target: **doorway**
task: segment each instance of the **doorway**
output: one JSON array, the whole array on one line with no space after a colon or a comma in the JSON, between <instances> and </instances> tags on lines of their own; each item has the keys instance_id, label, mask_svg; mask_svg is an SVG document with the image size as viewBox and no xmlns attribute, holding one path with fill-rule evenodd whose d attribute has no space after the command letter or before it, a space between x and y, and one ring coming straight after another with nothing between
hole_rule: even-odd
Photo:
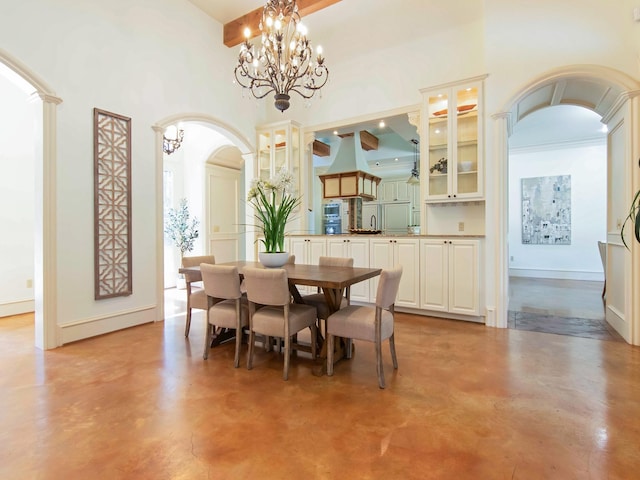
<instances>
[{"instance_id":1,"label":"doorway","mask_svg":"<svg viewBox=\"0 0 640 480\"><path fill-rule=\"evenodd\" d=\"M606 272L608 292L614 290L614 295L608 295L605 302L606 320L628 343L640 341L632 338L639 322L634 302L630 301L633 281L631 264L638 264L637 246L633 246L631 255L626 252L620 240L618 223L628 205L632 188L638 179L630 153L637 150L638 134L629 127L638 107L637 96L639 84L627 75L605 67L577 65L565 67L548 73L533 81L508 102L505 112L493 115L496 136L494 140L496 164L503 166L497 170L493 182L498 192L505 192L496 196L492 205L495 221L489 228L493 227L496 239L495 243L489 243L489 255L495 255L495 311L492 306L487 306L487 324L507 328L509 280L508 216L508 166L509 136L516 124L530 114L542 108L557 105L576 105L588 108L601 116L609 131L607 135L607 267Z\"/></svg>"},{"instance_id":2,"label":"doorway","mask_svg":"<svg viewBox=\"0 0 640 480\"><path fill-rule=\"evenodd\" d=\"M571 105L557 105L536 110L517 123L509 140L509 302L508 327L517 329L603 339L620 338L605 322L603 290L604 274L597 242L606 241L607 183L606 128L601 122L601 116L587 108Z\"/></svg>"}]
</instances>

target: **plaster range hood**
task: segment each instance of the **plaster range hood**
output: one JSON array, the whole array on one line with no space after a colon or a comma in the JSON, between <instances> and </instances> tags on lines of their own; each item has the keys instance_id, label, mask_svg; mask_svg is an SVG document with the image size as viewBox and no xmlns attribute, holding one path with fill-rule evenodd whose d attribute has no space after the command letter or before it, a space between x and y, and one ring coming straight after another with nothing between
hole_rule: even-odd
<instances>
[{"instance_id":1,"label":"plaster range hood","mask_svg":"<svg viewBox=\"0 0 640 480\"><path fill-rule=\"evenodd\" d=\"M361 147L360 132L356 131L352 136L346 136L341 139L335 159L325 174L319 176L323 186L323 199L354 198L360 198L368 200L375 200L377 196L377 191L381 178L374 175L370 172Z\"/></svg>"}]
</instances>

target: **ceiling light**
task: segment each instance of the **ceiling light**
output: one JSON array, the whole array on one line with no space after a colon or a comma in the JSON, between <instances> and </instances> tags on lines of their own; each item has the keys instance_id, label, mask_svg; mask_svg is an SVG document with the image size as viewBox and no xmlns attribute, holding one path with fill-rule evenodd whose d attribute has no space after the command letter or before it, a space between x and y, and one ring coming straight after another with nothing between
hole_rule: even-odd
<instances>
[{"instance_id":1,"label":"ceiling light","mask_svg":"<svg viewBox=\"0 0 640 480\"><path fill-rule=\"evenodd\" d=\"M184 137L184 129L179 129L176 125L171 125L165 129L163 136L163 151L168 155L172 154L176 150L180 147Z\"/></svg>"},{"instance_id":2,"label":"ceiling light","mask_svg":"<svg viewBox=\"0 0 640 480\"><path fill-rule=\"evenodd\" d=\"M316 47L316 61L312 60L313 51L310 43L306 36L306 28L301 24L296 0L268 0L264 7L260 24L262 46L256 49L250 41L251 33L249 29L245 29L246 40L241 46L237 65L234 70L235 78L242 87L248 89L257 100L263 98L271 92L275 92L275 107L282 112L290 107L290 91L295 92L307 100L325 85L328 79L328 70L324 63L321 46Z\"/></svg>"},{"instance_id":3,"label":"ceiling light","mask_svg":"<svg viewBox=\"0 0 640 480\"><path fill-rule=\"evenodd\" d=\"M417 168L417 164L419 159L418 148L418 144L420 142L416 139L410 139L414 147L414 163L412 171L411 169L411 174L407 182L407 183L411 185L415 185L420 183L419 178L419 172Z\"/></svg>"},{"instance_id":4,"label":"ceiling light","mask_svg":"<svg viewBox=\"0 0 640 480\"><path fill-rule=\"evenodd\" d=\"M601 128L600 131L603 133L607 133L608 131L608 127L605 123Z\"/></svg>"},{"instance_id":5,"label":"ceiling light","mask_svg":"<svg viewBox=\"0 0 640 480\"><path fill-rule=\"evenodd\" d=\"M384 120L381 120L379 123L379 128L383 128L385 127L385 123Z\"/></svg>"},{"instance_id":6,"label":"ceiling light","mask_svg":"<svg viewBox=\"0 0 640 480\"><path fill-rule=\"evenodd\" d=\"M338 135L338 131L336 130L334 130L333 133L333 135Z\"/></svg>"}]
</instances>

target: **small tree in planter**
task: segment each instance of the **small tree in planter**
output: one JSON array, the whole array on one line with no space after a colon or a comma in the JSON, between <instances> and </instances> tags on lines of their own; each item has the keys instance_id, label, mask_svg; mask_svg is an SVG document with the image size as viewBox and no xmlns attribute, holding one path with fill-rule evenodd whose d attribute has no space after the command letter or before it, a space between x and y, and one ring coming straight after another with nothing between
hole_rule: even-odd
<instances>
[{"instance_id":1,"label":"small tree in planter","mask_svg":"<svg viewBox=\"0 0 640 480\"><path fill-rule=\"evenodd\" d=\"M620 232L621 238L626 248L629 249L624 236L625 227L630 220L633 229L633 233L637 242L640 243L640 189L635 195L631 204L629 213L625 219Z\"/></svg>"},{"instance_id":2,"label":"small tree in planter","mask_svg":"<svg viewBox=\"0 0 640 480\"><path fill-rule=\"evenodd\" d=\"M182 198L177 209L170 208L168 211L164 231L167 236L180 251L181 265L185 252L191 252L194 247L194 242L199 236L198 226L199 222L195 217L191 220L186 198Z\"/></svg>"}]
</instances>

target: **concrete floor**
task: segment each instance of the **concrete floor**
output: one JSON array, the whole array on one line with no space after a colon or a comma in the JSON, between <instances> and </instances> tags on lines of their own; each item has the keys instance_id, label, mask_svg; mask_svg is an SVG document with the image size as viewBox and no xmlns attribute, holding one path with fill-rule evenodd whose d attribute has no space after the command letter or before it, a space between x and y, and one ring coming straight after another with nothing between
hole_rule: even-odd
<instances>
[{"instance_id":1,"label":"concrete floor","mask_svg":"<svg viewBox=\"0 0 640 480\"><path fill-rule=\"evenodd\" d=\"M314 363L305 353L293 358L289 382L282 381L282 355L258 349L253 370L233 369L233 343L213 348L207 361L202 360L204 322L202 314L195 314L189 340L183 338L184 317L177 302L164 322L144 325L42 352L33 347L33 319L31 314L0 319L0 479L335 479L635 479L640 471L640 374L640 349L623 343L507 329L492 329L479 324L397 314L396 331L399 370L393 371L387 345L384 349L387 390L377 388L373 346L357 341L354 358L337 363L333 377L311 375Z\"/></svg>"}]
</instances>

